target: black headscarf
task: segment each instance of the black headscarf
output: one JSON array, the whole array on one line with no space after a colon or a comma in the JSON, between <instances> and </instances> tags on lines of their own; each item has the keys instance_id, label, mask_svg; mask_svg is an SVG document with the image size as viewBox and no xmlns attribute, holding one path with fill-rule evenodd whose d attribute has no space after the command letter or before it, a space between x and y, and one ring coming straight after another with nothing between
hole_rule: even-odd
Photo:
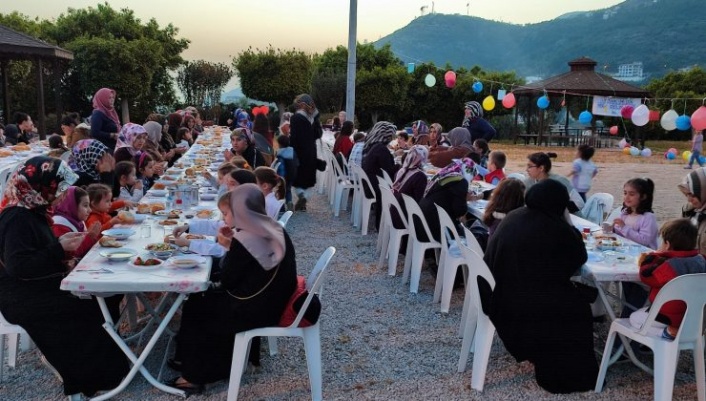
<instances>
[{"instance_id":1,"label":"black headscarf","mask_svg":"<svg viewBox=\"0 0 706 401\"><path fill-rule=\"evenodd\" d=\"M542 211L551 216L563 217L565 209L569 206L569 196L565 186L556 180L546 179L532 186L527 193L525 199L527 207L531 209Z\"/></svg>"}]
</instances>

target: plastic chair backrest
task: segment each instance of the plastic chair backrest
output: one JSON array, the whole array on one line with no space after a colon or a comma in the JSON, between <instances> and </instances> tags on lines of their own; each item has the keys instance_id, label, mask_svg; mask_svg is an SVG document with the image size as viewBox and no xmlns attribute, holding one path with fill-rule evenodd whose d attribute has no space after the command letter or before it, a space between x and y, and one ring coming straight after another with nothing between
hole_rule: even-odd
<instances>
[{"instance_id":1,"label":"plastic chair backrest","mask_svg":"<svg viewBox=\"0 0 706 401\"><path fill-rule=\"evenodd\" d=\"M384 178L385 177L379 176L377 176L379 185L391 190L391 187Z\"/></svg>"},{"instance_id":2,"label":"plastic chair backrest","mask_svg":"<svg viewBox=\"0 0 706 401\"><path fill-rule=\"evenodd\" d=\"M394 181L393 181L388 173L388 172L381 168L382 176L385 182L391 187L392 187Z\"/></svg>"},{"instance_id":3,"label":"plastic chair backrest","mask_svg":"<svg viewBox=\"0 0 706 401\"><path fill-rule=\"evenodd\" d=\"M392 227L393 225L392 221L392 217L390 213L386 213L386 211L391 211L393 208L397 210L398 215L401 216L401 220L403 225L404 225L404 229L407 229L407 222L404 218L404 214L396 198L392 192L390 188L386 187L380 180L379 184L381 196L381 200L383 213L382 214L386 220L385 223Z\"/></svg>"},{"instance_id":4,"label":"plastic chair backrest","mask_svg":"<svg viewBox=\"0 0 706 401\"><path fill-rule=\"evenodd\" d=\"M369 191L370 194L372 194L372 198L365 198L370 199L375 199L375 192L366 172L362 168L361 166L355 165L353 167L354 174L360 179L361 183L361 190L365 185ZM365 192L362 193L365 195Z\"/></svg>"},{"instance_id":5,"label":"plastic chair backrest","mask_svg":"<svg viewBox=\"0 0 706 401\"><path fill-rule=\"evenodd\" d=\"M288 222L288 221L291 217L293 215L293 211L289 210L291 211L287 211L281 215L277 222L285 229Z\"/></svg>"},{"instance_id":6,"label":"plastic chair backrest","mask_svg":"<svg viewBox=\"0 0 706 401\"><path fill-rule=\"evenodd\" d=\"M506 178L509 178L516 179L524 181L526 178L526 176L524 174L520 173L511 173L506 176Z\"/></svg>"},{"instance_id":7,"label":"plastic chair backrest","mask_svg":"<svg viewBox=\"0 0 706 401\"><path fill-rule=\"evenodd\" d=\"M443 249L448 249L449 247L450 241L456 241L457 246L461 246L461 240L455 225L446 211L437 204L435 204L439 217L440 226L441 230L441 241Z\"/></svg>"},{"instance_id":8,"label":"plastic chair backrest","mask_svg":"<svg viewBox=\"0 0 706 401\"><path fill-rule=\"evenodd\" d=\"M335 175L338 180L346 180L348 179L348 175L346 173L341 167L336 159L331 152L328 152L330 157L328 159L329 163L332 167Z\"/></svg>"},{"instance_id":9,"label":"plastic chair backrest","mask_svg":"<svg viewBox=\"0 0 706 401\"><path fill-rule=\"evenodd\" d=\"M345 175L350 177L350 172L348 166L348 162L344 154L339 152L338 156L340 157L341 163L340 165L342 170Z\"/></svg>"},{"instance_id":10,"label":"plastic chair backrest","mask_svg":"<svg viewBox=\"0 0 706 401\"><path fill-rule=\"evenodd\" d=\"M489 285L492 291L495 287L495 280L486 263L480 255L463 244L458 244L469 268L469 274L467 284L472 286L470 293L473 298L473 303L478 306L479 311L481 311L481 300L478 285L478 277L482 277Z\"/></svg>"},{"instance_id":11,"label":"plastic chair backrest","mask_svg":"<svg viewBox=\"0 0 706 401\"><path fill-rule=\"evenodd\" d=\"M463 226L464 234L466 240L466 244L471 250L475 252L481 256L484 256L484 251L479 243L471 231L467 227Z\"/></svg>"},{"instance_id":12,"label":"plastic chair backrest","mask_svg":"<svg viewBox=\"0 0 706 401\"><path fill-rule=\"evenodd\" d=\"M410 234L416 236L416 232L415 217L419 220L430 242L435 242L434 237L430 231L428 224L424 215L420 207L416 201L411 197L405 194L402 194L402 197L405 204L405 208L407 213L407 226Z\"/></svg>"},{"instance_id":13,"label":"plastic chair backrest","mask_svg":"<svg viewBox=\"0 0 706 401\"><path fill-rule=\"evenodd\" d=\"M315 294L321 294L323 284L325 271L336 251L336 247L328 247L319 258L314 268L307 278L306 284L306 288L309 293L294 321L289 327L298 327L314 295Z\"/></svg>"}]
</instances>

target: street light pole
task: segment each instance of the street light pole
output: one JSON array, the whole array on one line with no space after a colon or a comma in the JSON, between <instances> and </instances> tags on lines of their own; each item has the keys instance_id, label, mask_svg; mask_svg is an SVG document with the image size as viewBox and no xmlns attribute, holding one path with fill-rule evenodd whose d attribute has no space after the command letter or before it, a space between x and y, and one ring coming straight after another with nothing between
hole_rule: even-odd
<instances>
[{"instance_id":1,"label":"street light pole","mask_svg":"<svg viewBox=\"0 0 706 401\"><path fill-rule=\"evenodd\" d=\"M356 60L357 56L356 52L357 44L357 0L350 0L349 30L348 45L347 77L346 98L346 120L350 121L354 121L355 111L355 92L356 70Z\"/></svg>"}]
</instances>

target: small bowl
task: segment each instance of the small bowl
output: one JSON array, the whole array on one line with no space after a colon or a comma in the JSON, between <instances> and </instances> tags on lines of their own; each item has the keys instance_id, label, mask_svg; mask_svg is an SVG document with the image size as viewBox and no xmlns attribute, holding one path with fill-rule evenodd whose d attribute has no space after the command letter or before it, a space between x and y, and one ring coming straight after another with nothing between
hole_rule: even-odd
<instances>
[{"instance_id":1,"label":"small bowl","mask_svg":"<svg viewBox=\"0 0 706 401\"><path fill-rule=\"evenodd\" d=\"M137 252L131 249L127 248L116 248L112 249L99 251L99 255L111 261L125 261L137 255Z\"/></svg>"},{"instance_id":2,"label":"small bowl","mask_svg":"<svg viewBox=\"0 0 706 401\"><path fill-rule=\"evenodd\" d=\"M101 235L105 235L113 237L118 240L124 240L136 234L135 230L127 228L113 228L106 230L102 231Z\"/></svg>"},{"instance_id":3,"label":"small bowl","mask_svg":"<svg viewBox=\"0 0 706 401\"><path fill-rule=\"evenodd\" d=\"M190 269L195 267L202 263L204 259L202 257L193 255L184 255L180 256L175 256L169 259L167 262L169 265L177 269Z\"/></svg>"},{"instance_id":4,"label":"small bowl","mask_svg":"<svg viewBox=\"0 0 706 401\"><path fill-rule=\"evenodd\" d=\"M151 255L159 259L167 259L174 255L174 253L178 250L178 246L171 244L157 243L147 245L146 249L148 250ZM154 250L150 249L151 245L160 244L168 245L170 249L168 250Z\"/></svg>"}]
</instances>

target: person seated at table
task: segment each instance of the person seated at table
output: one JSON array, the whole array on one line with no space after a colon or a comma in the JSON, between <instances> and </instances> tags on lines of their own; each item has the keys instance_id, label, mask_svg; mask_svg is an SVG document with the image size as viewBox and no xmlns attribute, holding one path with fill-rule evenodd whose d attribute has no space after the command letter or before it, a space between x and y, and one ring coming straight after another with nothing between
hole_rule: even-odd
<instances>
[{"instance_id":1,"label":"person seated at table","mask_svg":"<svg viewBox=\"0 0 706 401\"><path fill-rule=\"evenodd\" d=\"M181 127L177 132L175 143L176 143L177 147L188 148L192 146L194 142L193 137L192 130L186 127Z\"/></svg>"},{"instance_id":2,"label":"person seated at table","mask_svg":"<svg viewBox=\"0 0 706 401\"><path fill-rule=\"evenodd\" d=\"M490 153L487 173L484 175L479 175L474 178L477 180L482 180L486 182L494 185L498 185L506 177L504 172L504 168L506 164L506 156L504 152L498 151L494 151Z\"/></svg>"},{"instance_id":3,"label":"person seated at table","mask_svg":"<svg viewBox=\"0 0 706 401\"><path fill-rule=\"evenodd\" d=\"M115 171L115 180L113 186L113 198L117 200L123 200L128 202L137 203L144 197L143 184L141 180L137 179L137 174L135 164L130 161L121 161L116 164Z\"/></svg>"},{"instance_id":4,"label":"person seated at table","mask_svg":"<svg viewBox=\"0 0 706 401\"><path fill-rule=\"evenodd\" d=\"M47 139L50 150L47 154L47 156L59 158L65 153L70 151L64 144L63 139L60 135L52 134Z\"/></svg>"},{"instance_id":5,"label":"person seated at table","mask_svg":"<svg viewBox=\"0 0 706 401\"><path fill-rule=\"evenodd\" d=\"M682 209L682 217L689 218L698 230L697 241L697 246L701 254L706 255L706 169L702 168L698 168L686 175L682 181L678 186L679 190L684 194L687 200L687 204Z\"/></svg>"},{"instance_id":6,"label":"person seated at table","mask_svg":"<svg viewBox=\"0 0 706 401\"><path fill-rule=\"evenodd\" d=\"M101 224L101 231L107 230L122 222L122 220L119 215L113 216L109 213L125 205L112 201L113 193L112 188L104 184L91 184L85 189L88 193L91 211L86 221L86 225L90 227L97 222Z\"/></svg>"},{"instance_id":7,"label":"person seated at table","mask_svg":"<svg viewBox=\"0 0 706 401\"><path fill-rule=\"evenodd\" d=\"M470 101L465 104L465 112L462 127L467 129L472 138L471 143L478 139L483 139L489 142L494 138L496 131L483 117L483 109L478 101Z\"/></svg>"},{"instance_id":8,"label":"person seated at table","mask_svg":"<svg viewBox=\"0 0 706 401\"><path fill-rule=\"evenodd\" d=\"M650 287L649 298L650 304L654 301L661 288L678 276L688 274L706 273L706 258L700 254L696 246L698 231L688 218L670 220L665 223L660 231L663 241L658 251L641 255L639 262L640 270L640 280ZM686 304L681 301L670 301L661 307L654 326L647 332L673 341L676 336L680 325L686 311ZM630 322L632 326L638 329L642 327L649 313L649 306L633 312L630 316Z\"/></svg>"},{"instance_id":9,"label":"person seated at table","mask_svg":"<svg viewBox=\"0 0 706 401\"><path fill-rule=\"evenodd\" d=\"M354 143L348 162L349 166L349 170L355 165L362 166L362 155L365 142L366 135L361 132L356 132L353 136L353 143Z\"/></svg>"},{"instance_id":10,"label":"person seated at table","mask_svg":"<svg viewBox=\"0 0 706 401\"><path fill-rule=\"evenodd\" d=\"M142 125L131 123L127 123L122 127L117 139L117 142L115 150L113 154L116 163L122 161L132 161L136 154L141 151L147 139L147 132Z\"/></svg>"},{"instance_id":11,"label":"person seated at table","mask_svg":"<svg viewBox=\"0 0 706 401\"><path fill-rule=\"evenodd\" d=\"M86 234L78 232L67 233L58 238L52 231L49 209L78 178L64 162L55 158L36 156L23 163L10 179L5 189L0 212L0 256L3 266L0 270L0 311L8 322L21 326L30 336L48 362L60 375L66 396L81 393L90 397L98 391L116 387L129 370L128 359L103 328L104 319L95 300L78 298L60 289L60 283L69 271L64 262L66 252L74 252L80 247ZM110 310L116 316L119 298L107 299Z\"/></svg>"},{"instance_id":12,"label":"person seated at table","mask_svg":"<svg viewBox=\"0 0 706 401\"><path fill-rule=\"evenodd\" d=\"M507 350L518 362L529 361L534 365L536 382L550 393L565 393L593 390L596 382L598 367L593 347L593 325L590 303L595 300L595 292L583 291L572 282L571 278L587 260L587 252L580 232L570 223L566 209L569 203L568 194L559 182L552 180L543 180L528 190L525 197L526 207L517 209L506 216L490 239L484 258L496 282L493 292L487 286L481 291L483 311L488 314Z\"/></svg>"},{"instance_id":13,"label":"person seated at table","mask_svg":"<svg viewBox=\"0 0 706 401\"><path fill-rule=\"evenodd\" d=\"M90 126L85 123L80 123L74 127L71 133L67 134L65 137L65 143L67 148L72 149L75 144L79 141L85 139L90 139Z\"/></svg>"},{"instance_id":14,"label":"person seated at table","mask_svg":"<svg viewBox=\"0 0 706 401\"><path fill-rule=\"evenodd\" d=\"M481 139L476 139L473 143L474 151L479 154L480 159L479 163L482 167L487 168L488 164L489 156L491 152L489 148L488 142L484 139L480 138Z\"/></svg>"},{"instance_id":15,"label":"person seated at table","mask_svg":"<svg viewBox=\"0 0 706 401\"><path fill-rule=\"evenodd\" d=\"M216 286L219 290L191 296L184 304L175 357L171 365L181 369L181 376L166 383L190 393L201 393L205 384L229 378L235 333L262 327L277 326L283 311L296 286L296 264L294 248L288 234L277 222L266 215L264 195L255 184L243 184L224 196L230 197L230 204L219 207L224 217L225 225L219 232L219 241L228 248L221 265L220 282ZM255 366L259 365L260 340L254 337L251 344L249 359Z\"/></svg>"},{"instance_id":16,"label":"person seated at table","mask_svg":"<svg viewBox=\"0 0 706 401\"><path fill-rule=\"evenodd\" d=\"M101 224L95 221L88 229L84 223L88 218L91 211L88 193L80 187L70 186L54 208L52 229L57 238L69 232L87 233L78 248L71 252L65 252L65 260L70 260L74 258L82 258L92 247L99 240L101 229Z\"/></svg>"},{"instance_id":17,"label":"person seated at table","mask_svg":"<svg viewBox=\"0 0 706 401\"><path fill-rule=\"evenodd\" d=\"M381 196L378 184L378 175L382 174L381 170L386 171L390 177L395 176L398 167L395 164L394 158L388 149L388 145L396 135L396 128L392 123L385 121L380 121L374 125L370 132L366 137L363 149L362 168L366 174L375 194L375 199L380 200ZM381 217L381 208L376 205L375 210L375 228L379 229ZM368 198L373 198L369 188L364 185L364 195Z\"/></svg>"},{"instance_id":18,"label":"person seated at table","mask_svg":"<svg viewBox=\"0 0 706 401\"><path fill-rule=\"evenodd\" d=\"M203 172L203 175L213 187L217 189L217 197L219 198L228 190L226 185L224 181L226 176L227 176L238 167L231 163L225 162L218 167L216 178L207 170Z\"/></svg>"},{"instance_id":19,"label":"person seated at table","mask_svg":"<svg viewBox=\"0 0 706 401\"><path fill-rule=\"evenodd\" d=\"M236 168L236 169L232 171L225 177L224 182L228 192L240 185L248 183L256 183L256 178L253 172L247 169L240 169Z\"/></svg>"},{"instance_id":20,"label":"person seated at table","mask_svg":"<svg viewBox=\"0 0 706 401\"><path fill-rule=\"evenodd\" d=\"M430 150L429 158L429 162L435 166L441 168L448 165L454 159L461 159L465 157L469 157L469 154L473 152L473 147L470 134L467 129L460 127L456 127L449 132L448 138L450 143L450 147L440 147Z\"/></svg>"},{"instance_id":21,"label":"person seated at table","mask_svg":"<svg viewBox=\"0 0 706 401\"><path fill-rule=\"evenodd\" d=\"M409 135L404 131L398 131L397 133L396 150L399 151L409 150L412 145L410 144L409 139ZM403 152L399 152L400 155ZM396 154L398 153L397 151Z\"/></svg>"},{"instance_id":22,"label":"person seated at table","mask_svg":"<svg viewBox=\"0 0 706 401\"><path fill-rule=\"evenodd\" d=\"M429 133L430 149L434 149L440 146L445 147L449 147L450 145L447 138L442 135L443 131L443 127L438 123L432 123L429 128Z\"/></svg>"},{"instance_id":23,"label":"person seated at table","mask_svg":"<svg viewBox=\"0 0 706 401\"><path fill-rule=\"evenodd\" d=\"M547 153L543 152L537 152L531 154L527 157L528 161L526 169L528 176L524 181L527 192L531 187L537 183L547 179L551 179L563 184L570 198L569 213L580 215L580 211L584 204L583 200L571 183L567 177L557 174L551 172L552 166L551 158L557 158L557 154L552 152Z\"/></svg>"},{"instance_id":24,"label":"person seated at table","mask_svg":"<svg viewBox=\"0 0 706 401\"><path fill-rule=\"evenodd\" d=\"M108 185L112 187L114 180L115 161L109 149L100 141L93 139L86 139L77 142L72 149L68 164L79 177L78 181L74 185L84 187L94 183L100 183Z\"/></svg>"},{"instance_id":25,"label":"person seated at table","mask_svg":"<svg viewBox=\"0 0 706 401\"><path fill-rule=\"evenodd\" d=\"M400 216L394 208L391 209L391 217L393 221L393 225L397 228L403 228L402 220L407 220L405 205L402 196L404 194L409 196L419 203L423 196L428 182L427 177L422 167L427 160L428 155L428 151L426 147L421 145L414 145L405 156L402 166L395 176L395 180L392 185L392 193L396 198L405 216Z\"/></svg>"},{"instance_id":26,"label":"person seated at table","mask_svg":"<svg viewBox=\"0 0 706 401\"><path fill-rule=\"evenodd\" d=\"M345 157L347 161L349 157L353 146L353 143L350 137L353 134L354 126L352 121L346 121L340 129L340 131L335 134L336 139L335 140L332 152L336 157L340 154ZM340 159L338 156L337 159L340 164Z\"/></svg>"},{"instance_id":27,"label":"person seated at table","mask_svg":"<svg viewBox=\"0 0 706 401\"><path fill-rule=\"evenodd\" d=\"M158 175L163 175L165 170L168 165L168 161L174 157L175 153L173 149L168 151L163 149L160 144L163 133L162 134L163 126L157 121L151 120L146 122L143 126L147 132L147 139L142 149L150 154L155 161L155 173ZM151 115L150 118L160 118L160 115Z\"/></svg>"},{"instance_id":28,"label":"person seated at table","mask_svg":"<svg viewBox=\"0 0 706 401\"><path fill-rule=\"evenodd\" d=\"M426 123L422 120L417 120L412 125L412 131L413 135L412 140L415 145L431 146L431 140L429 134L429 128Z\"/></svg>"},{"instance_id":29,"label":"person seated at table","mask_svg":"<svg viewBox=\"0 0 706 401\"><path fill-rule=\"evenodd\" d=\"M5 128L5 141L6 145L29 144L31 138L35 135L33 131L35 128L34 124L31 118L27 113L21 112L16 112L13 116L13 124L8 124Z\"/></svg>"},{"instance_id":30,"label":"person seated at table","mask_svg":"<svg viewBox=\"0 0 706 401\"><path fill-rule=\"evenodd\" d=\"M251 131L246 128L236 128L231 135L231 142L232 148L225 151L225 160L230 161L235 156L240 156L244 158L249 165L253 168L267 165L263 156L257 148L255 143L255 139Z\"/></svg>"},{"instance_id":31,"label":"person seated at table","mask_svg":"<svg viewBox=\"0 0 706 401\"><path fill-rule=\"evenodd\" d=\"M493 190L483 215L482 221L488 228L488 239L492 236L502 220L512 211L524 206L524 201L525 187L522 181L517 179L505 179L500 182L497 187Z\"/></svg>"},{"instance_id":32,"label":"person seated at table","mask_svg":"<svg viewBox=\"0 0 706 401\"><path fill-rule=\"evenodd\" d=\"M265 196L266 208L267 215L276 220L278 216L282 206L281 200L284 200L285 196L285 180L269 167L262 166L255 169L254 174L256 178L256 183L260 188Z\"/></svg>"},{"instance_id":33,"label":"person seated at table","mask_svg":"<svg viewBox=\"0 0 706 401\"><path fill-rule=\"evenodd\" d=\"M143 190L145 192L151 188L156 180L159 178L155 171L156 162L148 152L140 152L135 156L134 161L137 172L137 179L142 182Z\"/></svg>"}]
</instances>

